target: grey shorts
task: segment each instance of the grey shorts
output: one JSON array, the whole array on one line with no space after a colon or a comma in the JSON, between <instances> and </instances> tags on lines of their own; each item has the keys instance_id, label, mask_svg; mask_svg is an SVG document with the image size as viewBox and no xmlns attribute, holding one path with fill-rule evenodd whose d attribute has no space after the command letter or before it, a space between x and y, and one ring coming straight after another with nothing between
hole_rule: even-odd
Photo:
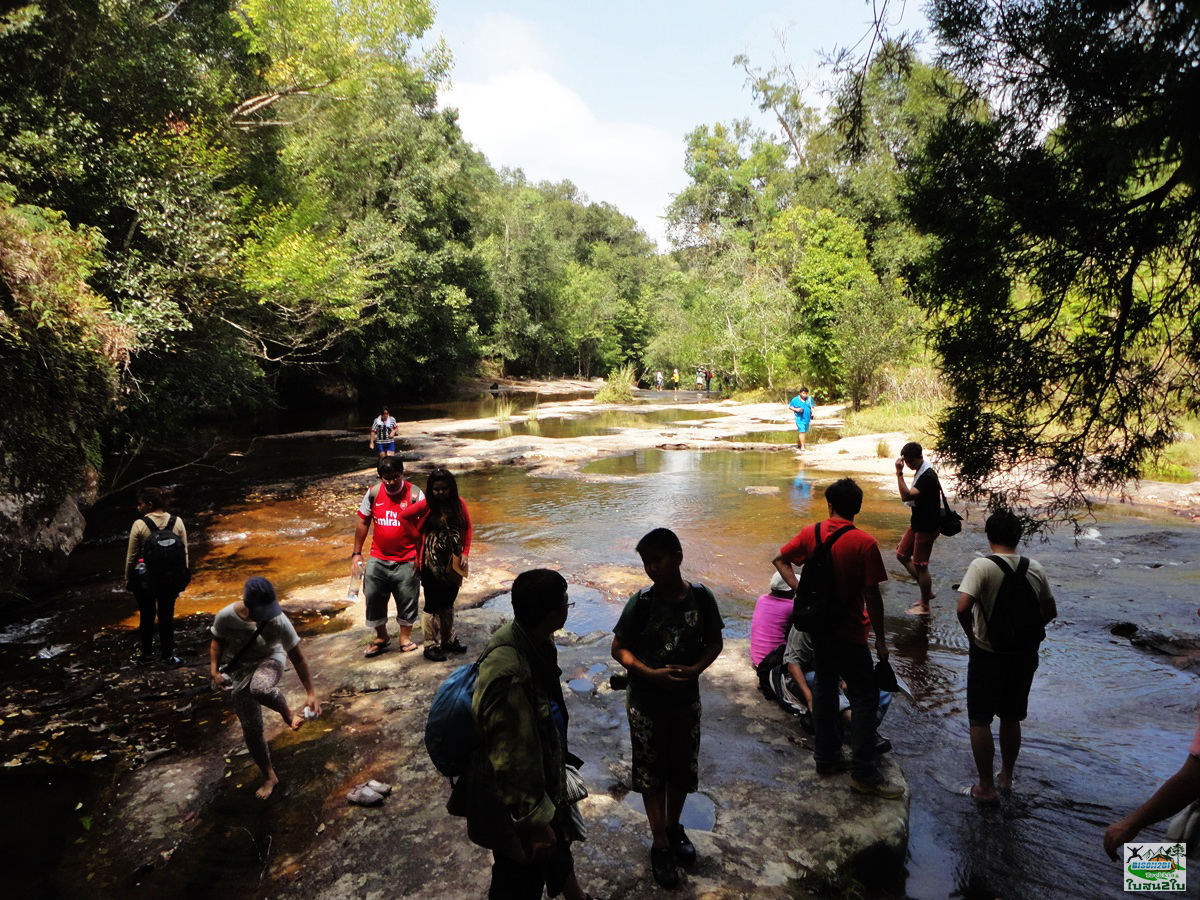
<instances>
[{"instance_id":1,"label":"grey shorts","mask_svg":"<svg viewBox=\"0 0 1200 900\"><path fill-rule=\"evenodd\" d=\"M366 602L366 623L368 627L378 627L386 623L389 597L395 597L397 610L397 621L400 625L409 626L415 624L418 614L419 578L413 562L392 562L371 557L367 565L364 576L364 591Z\"/></svg>"}]
</instances>

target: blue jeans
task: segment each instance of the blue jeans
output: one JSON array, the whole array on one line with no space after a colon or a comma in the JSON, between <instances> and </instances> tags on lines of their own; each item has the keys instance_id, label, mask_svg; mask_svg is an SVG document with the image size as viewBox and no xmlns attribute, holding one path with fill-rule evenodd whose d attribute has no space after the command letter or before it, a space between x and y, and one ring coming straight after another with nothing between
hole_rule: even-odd
<instances>
[{"instance_id":1,"label":"blue jeans","mask_svg":"<svg viewBox=\"0 0 1200 900\"><path fill-rule=\"evenodd\" d=\"M841 754L841 733L838 708L839 682L845 680L851 711L852 776L864 782L878 782L880 777L876 763L876 721L879 693L875 683L871 654L867 646L852 643L831 635L813 635L814 652L813 721L815 733L815 760L818 767L831 767L837 764Z\"/></svg>"}]
</instances>

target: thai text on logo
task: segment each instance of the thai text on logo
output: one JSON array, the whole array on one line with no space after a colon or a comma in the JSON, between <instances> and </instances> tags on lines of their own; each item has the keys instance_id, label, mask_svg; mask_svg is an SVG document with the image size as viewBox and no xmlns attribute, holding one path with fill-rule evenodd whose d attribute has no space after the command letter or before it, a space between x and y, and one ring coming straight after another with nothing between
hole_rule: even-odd
<instances>
[{"instance_id":1,"label":"thai text on logo","mask_svg":"<svg viewBox=\"0 0 1200 900\"><path fill-rule=\"evenodd\" d=\"M1186 847L1181 843L1125 843L1124 848L1123 878L1125 891L1165 891L1184 892L1186 888Z\"/></svg>"}]
</instances>

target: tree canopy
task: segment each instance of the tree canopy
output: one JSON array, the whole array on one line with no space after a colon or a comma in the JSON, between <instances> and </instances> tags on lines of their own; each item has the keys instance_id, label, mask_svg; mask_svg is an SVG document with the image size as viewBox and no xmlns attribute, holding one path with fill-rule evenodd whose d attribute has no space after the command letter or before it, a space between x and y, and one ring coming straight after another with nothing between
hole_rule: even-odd
<instances>
[{"instance_id":1,"label":"tree canopy","mask_svg":"<svg viewBox=\"0 0 1200 900\"><path fill-rule=\"evenodd\" d=\"M906 205L913 221L931 240L913 270L919 297L932 316L934 339L953 399L939 422L940 448L959 468L966 493L1006 506L1032 506L1042 519L1071 515L1091 491L1123 488L1174 437L1178 412L1195 408L1200 342L1198 143L1195 102L1200 93L1200 21L1193 3L1079 3L1057 0L990 3L936 0L928 10L942 48L941 63L965 87L910 170ZM1031 493L1049 487L1052 499L1034 502Z\"/></svg>"}]
</instances>

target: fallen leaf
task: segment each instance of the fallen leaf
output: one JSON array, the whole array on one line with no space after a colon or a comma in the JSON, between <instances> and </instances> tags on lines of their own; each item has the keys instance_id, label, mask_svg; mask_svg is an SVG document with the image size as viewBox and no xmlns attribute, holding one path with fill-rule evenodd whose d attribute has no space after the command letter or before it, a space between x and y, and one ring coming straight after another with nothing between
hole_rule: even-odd
<instances>
[{"instance_id":1,"label":"fallen leaf","mask_svg":"<svg viewBox=\"0 0 1200 900\"><path fill-rule=\"evenodd\" d=\"M80 822L85 831L90 831L92 821L91 817L85 816L80 818Z\"/></svg>"}]
</instances>

